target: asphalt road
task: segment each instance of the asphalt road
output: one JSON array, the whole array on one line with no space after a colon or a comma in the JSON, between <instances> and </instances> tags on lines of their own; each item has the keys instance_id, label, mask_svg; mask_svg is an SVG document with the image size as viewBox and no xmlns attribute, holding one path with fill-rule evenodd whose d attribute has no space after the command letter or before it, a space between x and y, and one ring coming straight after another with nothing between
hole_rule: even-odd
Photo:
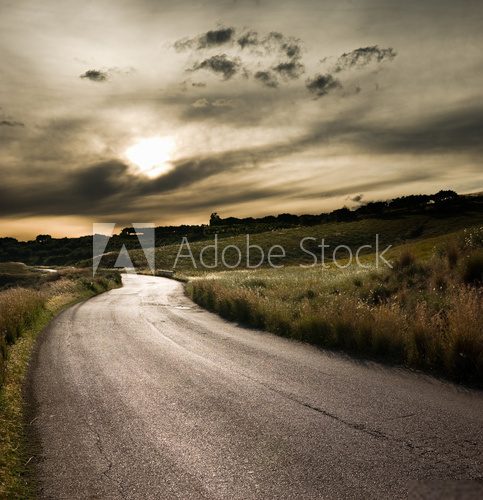
<instances>
[{"instance_id":1,"label":"asphalt road","mask_svg":"<svg viewBox=\"0 0 483 500\"><path fill-rule=\"evenodd\" d=\"M243 329L201 309L184 297L182 285L169 279L127 275L121 287L64 311L42 335L31 371L31 394L36 407L32 426L42 448L34 459L40 482L40 495L45 498L234 499L311 498L482 498L483 396L415 373L356 361L258 331Z\"/></svg>"}]
</instances>

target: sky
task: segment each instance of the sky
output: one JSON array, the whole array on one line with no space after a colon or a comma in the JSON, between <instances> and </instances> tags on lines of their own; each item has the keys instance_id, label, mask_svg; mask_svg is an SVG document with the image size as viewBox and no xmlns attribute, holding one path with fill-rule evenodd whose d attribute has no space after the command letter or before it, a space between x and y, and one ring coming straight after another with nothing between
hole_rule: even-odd
<instances>
[{"instance_id":1,"label":"sky","mask_svg":"<svg viewBox=\"0 0 483 500\"><path fill-rule=\"evenodd\" d=\"M323 213L337 208L414 193L430 193L449 188L461 193L483 190L483 2L474 0L298 0L218 1L116 0L76 1L0 0L0 235L27 239L42 233L63 236L90 234L93 222L115 222L121 225L147 221L162 225L206 223L214 210L222 216L248 217L282 213Z\"/></svg>"}]
</instances>

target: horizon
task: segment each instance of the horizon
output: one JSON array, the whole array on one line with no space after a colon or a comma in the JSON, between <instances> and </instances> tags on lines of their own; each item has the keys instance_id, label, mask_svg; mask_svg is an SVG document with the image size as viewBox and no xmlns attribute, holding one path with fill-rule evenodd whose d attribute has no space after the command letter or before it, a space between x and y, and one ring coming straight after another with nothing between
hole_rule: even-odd
<instances>
[{"instance_id":1,"label":"horizon","mask_svg":"<svg viewBox=\"0 0 483 500\"><path fill-rule=\"evenodd\" d=\"M68 235L57 232L39 231L32 233L26 233L30 236L18 237L12 234L4 234L0 233L0 238L13 238L20 242L29 242L34 240L39 235L47 234L55 239L70 238L78 238L82 237L93 236L92 226L104 222L102 221L94 221L88 229L84 233L78 232ZM233 218L237 218L241 219L253 217L253 219L281 215L281 213L276 214L274 213L270 214L268 213L257 215L252 215L246 216L231 214L223 214L217 213L222 219ZM362 199L357 202L353 202L351 207L345 204L334 209L348 208L352 211L369 203L382 201L387 203L393 199L377 200L366 200ZM154 222L155 227L168 227L170 226L177 227L185 225L188 226L197 226L210 225L209 215L201 222L192 224L183 222L176 224L160 224ZM291 215L301 216L304 215L314 215L331 214L331 211L323 211L311 214L307 212L289 213ZM122 228L118 231L113 234L120 234L123 229L132 227L133 222L124 223L116 223L116 228ZM482 194L481 192L456 193L459 196L470 196ZM422 195L430 193L412 193L410 195Z\"/></svg>"}]
</instances>

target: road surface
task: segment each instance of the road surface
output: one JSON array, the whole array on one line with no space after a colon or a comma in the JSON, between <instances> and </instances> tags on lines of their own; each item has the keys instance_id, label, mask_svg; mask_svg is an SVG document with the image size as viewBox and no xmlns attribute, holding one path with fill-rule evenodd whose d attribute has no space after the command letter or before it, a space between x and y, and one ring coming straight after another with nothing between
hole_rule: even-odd
<instances>
[{"instance_id":1,"label":"road surface","mask_svg":"<svg viewBox=\"0 0 483 500\"><path fill-rule=\"evenodd\" d=\"M65 310L41 336L30 375L30 392L36 410L32 425L41 447L35 460L42 498L236 499L395 498L482 498L483 394L469 391L410 372L352 360L262 332L241 328L197 307L184 296L182 284L168 279L126 275L122 287Z\"/></svg>"}]
</instances>

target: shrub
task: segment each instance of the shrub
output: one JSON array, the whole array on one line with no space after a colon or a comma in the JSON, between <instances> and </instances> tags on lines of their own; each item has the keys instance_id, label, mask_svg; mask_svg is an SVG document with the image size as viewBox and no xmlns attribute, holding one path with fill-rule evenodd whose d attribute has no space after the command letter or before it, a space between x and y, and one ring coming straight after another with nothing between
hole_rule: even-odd
<instances>
[{"instance_id":1,"label":"shrub","mask_svg":"<svg viewBox=\"0 0 483 500\"><path fill-rule=\"evenodd\" d=\"M462 275L463 280L466 284L473 285L479 285L483 284L483 251L478 251L469 255L465 261L463 266Z\"/></svg>"},{"instance_id":2,"label":"shrub","mask_svg":"<svg viewBox=\"0 0 483 500\"><path fill-rule=\"evenodd\" d=\"M456 244L449 244L446 250L446 255L449 269L454 269L456 266L458 262L460 254L460 251Z\"/></svg>"},{"instance_id":3,"label":"shrub","mask_svg":"<svg viewBox=\"0 0 483 500\"><path fill-rule=\"evenodd\" d=\"M408 250L406 250L401 253L396 263L395 268L399 270L407 268L416 263L416 258L413 253Z\"/></svg>"}]
</instances>

